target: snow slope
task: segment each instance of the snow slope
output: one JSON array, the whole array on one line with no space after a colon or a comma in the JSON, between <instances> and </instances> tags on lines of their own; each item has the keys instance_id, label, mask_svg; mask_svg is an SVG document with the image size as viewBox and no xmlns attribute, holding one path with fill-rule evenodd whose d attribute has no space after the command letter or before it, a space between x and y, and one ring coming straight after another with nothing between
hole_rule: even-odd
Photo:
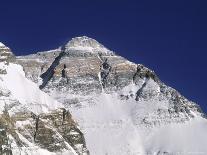
<instances>
[{"instance_id":1,"label":"snow slope","mask_svg":"<svg viewBox=\"0 0 207 155\"><path fill-rule=\"evenodd\" d=\"M182 124L172 124L165 126L162 127L158 129L154 129L154 130L150 136L149 135L145 145L147 150L151 150L152 153L157 152L155 153L162 152L162 153L168 151L170 154L179 154L184 155L193 154L191 155L207 154L207 150L206 146L207 142L207 123L206 119L200 118L199 119L193 120L190 121Z\"/></svg>"},{"instance_id":2,"label":"snow slope","mask_svg":"<svg viewBox=\"0 0 207 155\"><path fill-rule=\"evenodd\" d=\"M0 85L1 89L10 91L13 99L14 99L18 100L21 104L21 105L26 107L29 110L35 113L35 114L46 113L51 110L52 110L63 107L62 104L56 101L50 97L45 93L39 90L39 89L36 84L26 78L25 79L25 74L23 70L22 66L15 64L10 63L9 65L5 65L3 61L1 64L0 62L0 69L2 70L6 70L7 74L0 75L1 81L0 80Z\"/></svg>"},{"instance_id":3,"label":"snow slope","mask_svg":"<svg viewBox=\"0 0 207 155\"><path fill-rule=\"evenodd\" d=\"M165 154L175 155L179 154L184 155L190 155L207 154L207 120L200 117L193 119L188 122L178 123L173 123L156 127L150 128L142 126L137 126L135 120L137 121L133 114L134 108L141 116L145 113L153 114L154 109L164 105L160 103L150 102L137 103L131 100L126 103L125 101L118 99L118 95L115 93L111 95L103 93L102 95L93 96L93 101L85 99L77 106L71 106L73 116L76 117L85 135L87 145L91 155L139 155L160 155ZM155 103L154 107L151 106Z\"/></svg>"},{"instance_id":4,"label":"snow slope","mask_svg":"<svg viewBox=\"0 0 207 155\"><path fill-rule=\"evenodd\" d=\"M82 130L85 134L86 142L90 151L91 155L102 155L106 154L111 155L116 155L120 154L122 155L139 154L143 154L144 150L139 132L134 125L132 121L130 112L131 110L131 106L122 102L121 102L111 95L105 94L104 93L99 96L94 96L94 101L91 103L86 100L81 103L81 108L71 107L72 113L77 119L81 125Z\"/></svg>"}]
</instances>

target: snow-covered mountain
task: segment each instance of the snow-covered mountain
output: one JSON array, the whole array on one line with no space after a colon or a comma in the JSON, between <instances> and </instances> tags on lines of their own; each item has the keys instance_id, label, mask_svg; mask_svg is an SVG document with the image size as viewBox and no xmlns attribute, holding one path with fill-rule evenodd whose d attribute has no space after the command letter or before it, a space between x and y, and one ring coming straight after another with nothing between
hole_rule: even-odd
<instances>
[{"instance_id":1,"label":"snow-covered mountain","mask_svg":"<svg viewBox=\"0 0 207 155\"><path fill-rule=\"evenodd\" d=\"M15 95L20 103L17 107L11 108L19 112L22 108L32 112L40 120L46 123L45 126L50 124L53 131L57 131L57 136L51 136L50 132L37 142L23 134L30 129L35 127L36 118L31 121L29 126L21 124L22 134L18 129L16 132L21 134L26 140L39 149L43 149L57 154L65 150L73 150L79 154L88 153L87 148L91 155L175 155L179 154L186 155L191 154L196 155L203 154L207 154L207 121L199 106L193 102L188 100L173 88L165 85L153 71L140 64L135 64L116 54L95 40L85 36L74 38L63 46L53 50L25 56L18 56L12 63L1 65L5 67L7 72L1 76L9 76L9 68L13 68L11 72L11 77L14 78L18 71L24 74L22 70L18 69L22 65L26 78L23 76L23 81L15 81L19 87L13 87L14 80L7 81L5 77L1 83L12 86L5 89ZM63 115L64 111L70 111L75 121L70 118L75 129L76 133L80 138L72 142L62 135L72 136L74 134L65 129L63 134L61 127L52 121L57 115L50 111L56 111L60 114L58 123L63 121ZM57 145L53 141L59 141L60 136L65 140ZM42 144L44 140L52 142L46 147ZM47 98L43 100L40 94L44 94ZM27 89L24 91L19 94L20 89ZM1 111L5 111L5 106L3 106ZM8 112L11 118L13 112ZM24 145L19 147L24 151ZM59 150L53 148L58 145ZM42 114L47 116L41 118ZM64 128L69 128L66 124ZM30 133L30 137L35 135ZM66 142L68 147L64 147ZM27 122L30 121L27 116ZM52 150L49 148L52 144ZM34 122L32 127L31 122ZM32 88L30 92L30 85ZM53 140L49 139L53 137Z\"/></svg>"}]
</instances>

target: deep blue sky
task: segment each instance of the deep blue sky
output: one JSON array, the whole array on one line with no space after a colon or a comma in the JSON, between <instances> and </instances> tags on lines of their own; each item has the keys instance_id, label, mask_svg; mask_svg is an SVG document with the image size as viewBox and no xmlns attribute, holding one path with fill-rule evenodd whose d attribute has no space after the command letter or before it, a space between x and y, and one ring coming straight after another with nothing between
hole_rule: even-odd
<instances>
[{"instance_id":1,"label":"deep blue sky","mask_svg":"<svg viewBox=\"0 0 207 155\"><path fill-rule=\"evenodd\" d=\"M168 0L158 1L138 0L136 1L124 0L37 0L31 1L27 0L23 1L19 0L2 0L0 3L0 40L6 44L13 50L16 55L28 54L37 51L52 49L61 45L72 37L86 35L97 40L118 54L127 58L137 63L142 63L155 71L165 83L175 88L185 96L190 99L200 104L203 110L207 113L207 95L206 91L207 85L207 26L207 6L205 1L193 0L186 0L172 1Z\"/></svg>"}]
</instances>

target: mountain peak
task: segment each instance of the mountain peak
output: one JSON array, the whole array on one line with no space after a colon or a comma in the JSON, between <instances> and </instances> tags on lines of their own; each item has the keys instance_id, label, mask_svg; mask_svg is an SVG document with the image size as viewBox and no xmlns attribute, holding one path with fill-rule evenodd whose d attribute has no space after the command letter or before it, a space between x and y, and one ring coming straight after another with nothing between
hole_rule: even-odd
<instances>
[{"instance_id":1,"label":"mountain peak","mask_svg":"<svg viewBox=\"0 0 207 155\"><path fill-rule=\"evenodd\" d=\"M5 46L1 41L0 43L0 47L5 47Z\"/></svg>"},{"instance_id":2,"label":"mountain peak","mask_svg":"<svg viewBox=\"0 0 207 155\"><path fill-rule=\"evenodd\" d=\"M102 47L100 48L104 48L104 46L94 39L90 38L86 36L83 36L79 37L71 38L73 39L69 41L66 45L66 46L71 47L87 47L98 48Z\"/></svg>"},{"instance_id":3,"label":"mountain peak","mask_svg":"<svg viewBox=\"0 0 207 155\"><path fill-rule=\"evenodd\" d=\"M12 53L11 49L1 42L0 43L0 61L4 61L9 59L14 58L14 54Z\"/></svg>"},{"instance_id":4,"label":"mountain peak","mask_svg":"<svg viewBox=\"0 0 207 155\"><path fill-rule=\"evenodd\" d=\"M78 51L82 53L99 53L108 54L112 54L113 52L108 49L103 45L94 39L91 38L86 36L80 36L82 37L77 37L73 38L64 46L64 50L69 53L72 51Z\"/></svg>"},{"instance_id":5,"label":"mountain peak","mask_svg":"<svg viewBox=\"0 0 207 155\"><path fill-rule=\"evenodd\" d=\"M9 50L8 49L10 50L10 48L4 44L5 43L0 42L0 50L5 49Z\"/></svg>"}]
</instances>

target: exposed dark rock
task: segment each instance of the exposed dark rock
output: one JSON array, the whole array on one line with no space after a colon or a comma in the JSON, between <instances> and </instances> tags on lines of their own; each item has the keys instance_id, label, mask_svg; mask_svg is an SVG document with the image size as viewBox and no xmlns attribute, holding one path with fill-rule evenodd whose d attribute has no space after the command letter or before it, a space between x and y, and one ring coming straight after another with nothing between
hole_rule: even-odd
<instances>
[{"instance_id":1,"label":"exposed dark rock","mask_svg":"<svg viewBox=\"0 0 207 155\"><path fill-rule=\"evenodd\" d=\"M40 76L43 80L42 85L40 85L40 89L43 89L48 82L53 76L54 75L56 66L58 66L60 62L59 62L62 56L66 55L64 54L66 53L62 52L59 54L60 55L56 57L52 64L45 73L44 73Z\"/></svg>"}]
</instances>

